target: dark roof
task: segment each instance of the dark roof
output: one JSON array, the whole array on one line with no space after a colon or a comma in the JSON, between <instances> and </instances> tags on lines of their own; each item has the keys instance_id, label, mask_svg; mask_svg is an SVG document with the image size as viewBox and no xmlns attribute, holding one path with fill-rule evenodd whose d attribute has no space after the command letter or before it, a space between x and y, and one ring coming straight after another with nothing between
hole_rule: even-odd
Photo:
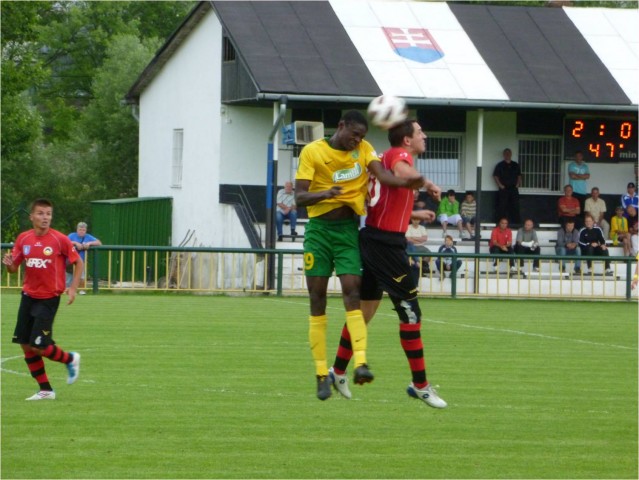
<instances>
[{"instance_id":1,"label":"dark roof","mask_svg":"<svg viewBox=\"0 0 639 480\"><path fill-rule=\"evenodd\" d=\"M450 3L449 6L512 101L577 103L586 104L631 104L629 99L575 26L562 9L502 6L467 5Z\"/></svg>"},{"instance_id":2,"label":"dark roof","mask_svg":"<svg viewBox=\"0 0 639 480\"><path fill-rule=\"evenodd\" d=\"M324 1L304 1L232 2L219 1L213 2L216 13L258 87L260 92L325 95L353 95L376 96L382 93L328 2Z\"/></svg>"},{"instance_id":3,"label":"dark roof","mask_svg":"<svg viewBox=\"0 0 639 480\"><path fill-rule=\"evenodd\" d=\"M159 52L127 94L129 101L136 101L144 89L190 31L209 9L213 8L254 86L257 93L256 99L275 99L277 95L297 96L316 100L342 98L371 98L383 92L329 1L214 1L200 3ZM451 2L448 6L509 99L492 101L497 106L515 105L521 107L574 105L583 108L590 107L629 108L633 103L562 8L518 7L458 4ZM468 98L457 101L453 98L412 98L413 103L479 105L492 103L481 98Z\"/></svg>"}]
</instances>

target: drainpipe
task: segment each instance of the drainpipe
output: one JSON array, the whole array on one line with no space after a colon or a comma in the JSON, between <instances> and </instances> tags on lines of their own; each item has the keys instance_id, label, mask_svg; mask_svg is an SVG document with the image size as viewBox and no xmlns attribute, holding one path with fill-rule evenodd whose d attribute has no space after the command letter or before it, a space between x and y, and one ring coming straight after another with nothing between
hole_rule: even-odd
<instances>
[{"instance_id":1,"label":"drainpipe","mask_svg":"<svg viewBox=\"0 0 639 480\"><path fill-rule=\"evenodd\" d=\"M273 126L268 138L267 157L266 207L266 232L265 245L266 249L274 249L276 245L276 227L275 223L276 207L277 169L278 171L278 150L274 146L274 142L277 143L279 139L278 133L286 112L287 102L287 98L284 94L273 106L274 121ZM275 270L274 266L275 254L269 254L269 258L267 276L267 290L273 289L275 285Z\"/></svg>"},{"instance_id":2,"label":"drainpipe","mask_svg":"<svg viewBox=\"0 0 639 480\"><path fill-rule=\"evenodd\" d=\"M481 204L482 182L483 147L484 127L484 112L483 108L478 109L477 128L477 146L476 189L476 205L475 228L475 252L476 254L480 253L481 221ZM480 260L476 258L475 263L474 288L475 293L479 291L479 282Z\"/></svg>"}]
</instances>

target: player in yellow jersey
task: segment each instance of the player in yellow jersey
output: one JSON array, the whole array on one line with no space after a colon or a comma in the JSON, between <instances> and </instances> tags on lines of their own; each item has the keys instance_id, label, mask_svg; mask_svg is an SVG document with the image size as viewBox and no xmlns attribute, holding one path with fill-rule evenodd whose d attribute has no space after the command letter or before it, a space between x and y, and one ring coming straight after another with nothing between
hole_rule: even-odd
<instances>
[{"instance_id":1,"label":"player in yellow jersey","mask_svg":"<svg viewBox=\"0 0 639 480\"><path fill-rule=\"evenodd\" d=\"M340 120L336 133L329 139L318 140L304 147L301 153L295 186L297 206L307 206L309 221L305 229L304 250L305 275L310 298L309 339L316 370L318 399L325 400L331 396L331 377L327 368L326 347L327 317L326 312L328 282L334 270L340 280L346 315L346 324L352 343L355 367L354 382L358 384L370 383L374 377L368 368L366 360L367 329L360 307L361 264L358 240L358 216L364 215L369 173L373 175L383 184L396 187L419 188L424 184L424 177L401 178L384 169L374 149L364 138L368 130L368 123L364 115L357 111L347 111Z\"/></svg>"}]
</instances>

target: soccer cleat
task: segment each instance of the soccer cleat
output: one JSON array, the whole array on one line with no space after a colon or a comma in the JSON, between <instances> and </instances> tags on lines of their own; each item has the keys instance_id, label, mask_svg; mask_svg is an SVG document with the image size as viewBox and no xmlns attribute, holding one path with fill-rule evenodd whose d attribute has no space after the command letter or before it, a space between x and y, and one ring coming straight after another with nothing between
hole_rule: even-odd
<instances>
[{"instance_id":1,"label":"soccer cleat","mask_svg":"<svg viewBox=\"0 0 639 480\"><path fill-rule=\"evenodd\" d=\"M331 388L331 379L327 376L323 376L317 375L317 397L322 401L327 399L332 395Z\"/></svg>"},{"instance_id":2,"label":"soccer cleat","mask_svg":"<svg viewBox=\"0 0 639 480\"><path fill-rule=\"evenodd\" d=\"M408 395L414 398L421 399L428 405L434 408L446 408L447 404L444 400L440 398L434 388L429 384L424 389L419 389L411 382L407 389Z\"/></svg>"},{"instance_id":3,"label":"soccer cleat","mask_svg":"<svg viewBox=\"0 0 639 480\"><path fill-rule=\"evenodd\" d=\"M41 390L35 394L30 397L26 398L25 400L29 401L48 400L55 400L56 396L54 391Z\"/></svg>"},{"instance_id":4,"label":"soccer cleat","mask_svg":"<svg viewBox=\"0 0 639 480\"><path fill-rule=\"evenodd\" d=\"M340 375L335 373L332 366L329 370L329 377L334 388L344 397L351 400L352 396L348 384L348 379L346 374Z\"/></svg>"},{"instance_id":5,"label":"soccer cleat","mask_svg":"<svg viewBox=\"0 0 639 480\"><path fill-rule=\"evenodd\" d=\"M76 352L70 352L73 357L73 361L66 365L68 372L67 384L71 384L75 383L79 376L80 368L80 354Z\"/></svg>"},{"instance_id":6,"label":"soccer cleat","mask_svg":"<svg viewBox=\"0 0 639 480\"><path fill-rule=\"evenodd\" d=\"M363 384L372 382L374 380L374 376L372 372L368 368L367 364L363 364L355 369L354 374L354 383L359 385L363 385Z\"/></svg>"}]
</instances>

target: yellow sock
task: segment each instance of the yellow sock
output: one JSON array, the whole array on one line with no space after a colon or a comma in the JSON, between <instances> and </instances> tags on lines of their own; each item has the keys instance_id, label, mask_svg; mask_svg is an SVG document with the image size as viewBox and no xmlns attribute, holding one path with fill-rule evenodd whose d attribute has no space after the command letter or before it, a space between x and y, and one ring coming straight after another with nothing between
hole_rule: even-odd
<instances>
[{"instance_id":1,"label":"yellow sock","mask_svg":"<svg viewBox=\"0 0 639 480\"><path fill-rule=\"evenodd\" d=\"M328 375L327 361L326 356L326 343L327 321L327 315L322 315L320 316L309 316L309 339L312 355L315 363L316 375L323 376Z\"/></svg>"},{"instance_id":2,"label":"yellow sock","mask_svg":"<svg viewBox=\"0 0 639 480\"><path fill-rule=\"evenodd\" d=\"M367 329L362 312L360 309L346 312L346 323L351 339L355 368L366 363L367 333Z\"/></svg>"}]
</instances>

